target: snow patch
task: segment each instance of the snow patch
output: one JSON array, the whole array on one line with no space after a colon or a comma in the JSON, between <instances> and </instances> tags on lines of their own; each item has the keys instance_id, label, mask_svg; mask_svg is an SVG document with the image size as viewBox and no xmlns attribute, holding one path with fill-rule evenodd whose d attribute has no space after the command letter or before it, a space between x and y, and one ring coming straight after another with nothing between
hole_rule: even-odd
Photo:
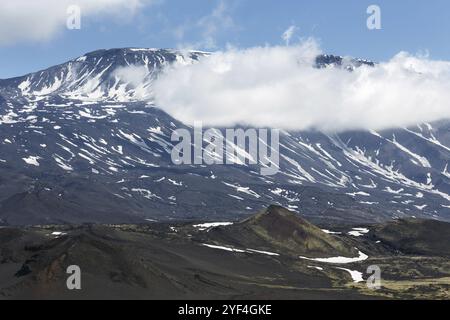
<instances>
[{"instance_id":1,"label":"snow patch","mask_svg":"<svg viewBox=\"0 0 450 320\"><path fill-rule=\"evenodd\" d=\"M299 258L312 261L335 264L346 264L363 261L369 258L368 257L367 255L360 251L359 252L359 256L354 258L343 257L339 256L338 257L322 258L311 258L300 256Z\"/></svg>"}]
</instances>

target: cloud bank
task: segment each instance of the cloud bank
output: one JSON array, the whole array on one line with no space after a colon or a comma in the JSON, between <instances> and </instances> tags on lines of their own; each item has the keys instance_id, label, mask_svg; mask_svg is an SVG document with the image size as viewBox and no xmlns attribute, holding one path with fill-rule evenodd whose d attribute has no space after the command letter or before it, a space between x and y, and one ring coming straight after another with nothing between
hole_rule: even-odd
<instances>
[{"instance_id":1,"label":"cloud bank","mask_svg":"<svg viewBox=\"0 0 450 320\"><path fill-rule=\"evenodd\" d=\"M51 39L66 28L66 21L69 16L67 9L73 5L78 5L81 10L81 17L82 21L88 17L107 14L122 17L126 15L135 14L137 10L144 6L153 2L149 0L41 0L0 0L0 45L10 45L22 42L36 42L47 41Z\"/></svg>"},{"instance_id":2,"label":"cloud bank","mask_svg":"<svg viewBox=\"0 0 450 320\"><path fill-rule=\"evenodd\" d=\"M379 63L375 67L363 66L352 72L336 67L321 69L313 68L315 57L322 52L316 42L310 39L296 46L284 47L258 47L244 50L232 49L214 54L193 65L175 65L167 69L154 84L155 99L157 104L177 119L189 124L200 121L209 126L233 126L237 124L293 130L316 129L326 131L341 131L357 129L370 129L377 130L407 126L444 119L450 119L450 61L436 61L402 52L385 62Z\"/></svg>"}]
</instances>

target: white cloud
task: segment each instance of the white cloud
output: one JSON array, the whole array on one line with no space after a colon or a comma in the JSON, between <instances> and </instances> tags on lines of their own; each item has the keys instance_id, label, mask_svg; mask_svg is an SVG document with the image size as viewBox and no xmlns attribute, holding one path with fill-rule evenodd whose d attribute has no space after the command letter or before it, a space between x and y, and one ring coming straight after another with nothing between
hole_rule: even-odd
<instances>
[{"instance_id":1,"label":"white cloud","mask_svg":"<svg viewBox=\"0 0 450 320\"><path fill-rule=\"evenodd\" d=\"M148 81L149 77L149 73L148 69L144 66L136 66L133 65L125 67L119 67L113 72L112 76L118 78L124 83L131 84L135 88L142 84L144 84Z\"/></svg>"},{"instance_id":2,"label":"white cloud","mask_svg":"<svg viewBox=\"0 0 450 320\"><path fill-rule=\"evenodd\" d=\"M298 29L295 25L291 25L282 35L282 39L285 41L286 45L289 45L292 38L295 33Z\"/></svg>"},{"instance_id":3,"label":"white cloud","mask_svg":"<svg viewBox=\"0 0 450 320\"><path fill-rule=\"evenodd\" d=\"M217 48L216 38L224 31L236 28L235 23L231 14L232 9L226 1L220 0L210 13L201 17L194 23L189 23L187 22L171 29L177 41L183 41L187 34L199 34L199 40L195 41L192 43L185 43L183 42L178 46L184 49L190 48L195 49L207 49L209 50Z\"/></svg>"},{"instance_id":4,"label":"white cloud","mask_svg":"<svg viewBox=\"0 0 450 320\"><path fill-rule=\"evenodd\" d=\"M337 68L317 69L312 67L315 56L321 52L314 40L309 40L298 45L289 47L260 47L243 50L232 49L214 54L193 65L176 65L168 69L155 84L156 101L159 106L178 119L189 124L199 121L211 126L231 126L237 124L246 124L258 127L269 127L298 130L309 129L317 129L329 131L355 129L381 129L413 125L418 123L450 118L450 61L433 61L426 57L417 57L404 53L400 53L387 62L380 63L375 67L363 66L352 72Z\"/></svg>"},{"instance_id":5,"label":"white cloud","mask_svg":"<svg viewBox=\"0 0 450 320\"><path fill-rule=\"evenodd\" d=\"M0 0L0 45L10 45L22 42L33 42L48 41L63 31L66 26L66 22L68 17L67 8L72 5L78 5L81 9L81 17L82 21L88 17L106 14L120 16L135 14L137 10L152 2L151 0L45 0Z\"/></svg>"},{"instance_id":6,"label":"white cloud","mask_svg":"<svg viewBox=\"0 0 450 320\"><path fill-rule=\"evenodd\" d=\"M218 4L213 10L210 15L204 17L198 22L198 26L203 30L202 35L203 33L204 42L209 46L206 48L212 48L216 47L215 41L215 37L220 29L226 29L230 28L234 26L234 22L229 12L229 9L226 3L222 0Z\"/></svg>"}]
</instances>

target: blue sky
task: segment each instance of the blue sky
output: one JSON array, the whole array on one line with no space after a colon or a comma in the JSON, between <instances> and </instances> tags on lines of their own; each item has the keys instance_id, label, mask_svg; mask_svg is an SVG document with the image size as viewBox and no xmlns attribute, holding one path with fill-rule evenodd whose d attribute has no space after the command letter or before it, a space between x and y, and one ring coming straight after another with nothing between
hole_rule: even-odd
<instances>
[{"instance_id":1,"label":"blue sky","mask_svg":"<svg viewBox=\"0 0 450 320\"><path fill-rule=\"evenodd\" d=\"M432 58L450 60L450 43L448 39L450 32L450 2L445 0L422 1L414 0L370 0L325 1L289 0L282 1L266 0L135 0L129 2L144 3L133 12L112 12L100 11L94 14L82 15L82 30L67 30L63 22L46 38L18 38L13 42L3 42L0 34L0 78L18 76L54 65L97 49L123 47L151 47L174 48L188 46L211 51L223 49L228 45L244 48L265 45L283 45L281 35L289 26L294 25L298 28L291 42L303 37L316 37L325 52L358 57L379 61L388 59L400 51L415 53L429 52ZM51 0L35 0L47 3L41 7L42 18L31 21L22 21L26 15L2 22L0 12L0 28L18 30L28 23L33 28L38 28L53 14L61 15L65 20L64 11L51 11ZM382 30L368 30L366 26L367 6L375 4L381 8ZM10 0L1 0L0 11L6 12L5 5Z\"/></svg>"}]
</instances>

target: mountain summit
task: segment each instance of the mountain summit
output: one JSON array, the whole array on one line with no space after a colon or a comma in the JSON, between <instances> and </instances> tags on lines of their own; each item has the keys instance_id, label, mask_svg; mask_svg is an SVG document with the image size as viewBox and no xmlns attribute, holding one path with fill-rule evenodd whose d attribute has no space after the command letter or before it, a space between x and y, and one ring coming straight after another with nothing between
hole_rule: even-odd
<instances>
[{"instance_id":1,"label":"mountain summit","mask_svg":"<svg viewBox=\"0 0 450 320\"><path fill-rule=\"evenodd\" d=\"M192 63L208 53L193 51L186 52L164 49L147 49L125 48L121 49L100 50L89 53L68 62L34 73L8 80L1 80L0 85L3 89L2 93L12 98L24 97L34 100L57 96L68 99L97 102L101 100L116 101L137 101L148 100L151 83L164 66L177 62L182 63Z\"/></svg>"}]
</instances>

